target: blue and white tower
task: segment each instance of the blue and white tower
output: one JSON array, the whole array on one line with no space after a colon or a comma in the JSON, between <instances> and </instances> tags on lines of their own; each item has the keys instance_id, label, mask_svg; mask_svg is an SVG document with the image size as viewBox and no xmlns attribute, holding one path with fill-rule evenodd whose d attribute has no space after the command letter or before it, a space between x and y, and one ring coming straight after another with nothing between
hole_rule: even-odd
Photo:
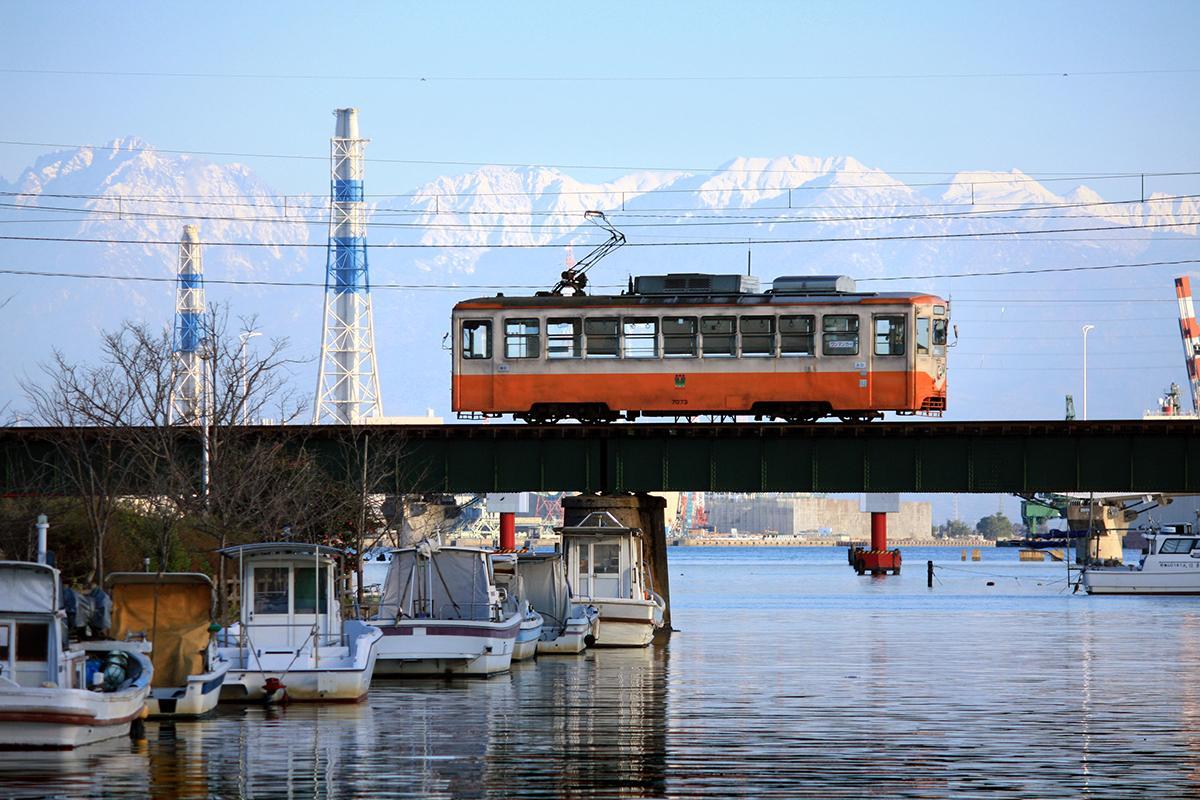
<instances>
[{"instance_id":1,"label":"blue and white tower","mask_svg":"<svg viewBox=\"0 0 1200 800\"><path fill-rule=\"evenodd\" d=\"M367 141L359 137L357 108L335 109L336 122L335 135L331 140L331 212L321 355L313 422L350 424L381 415L381 401L374 345L372 308L369 288L363 183L363 155Z\"/></svg>"},{"instance_id":2,"label":"blue and white tower","mask_svg":"<svg viewBox=\"0 0 1200 800\"><path fill-rule=\"evenodd\" d=\"M203 407L204 381L202 343L202 328L205 309L205 294L202 269L201 247L197 227L189 224L184 226L180 243L175 320L173 335L174 364L169 411L169 424L200 424Z\"/></svg>"}]
</instances>

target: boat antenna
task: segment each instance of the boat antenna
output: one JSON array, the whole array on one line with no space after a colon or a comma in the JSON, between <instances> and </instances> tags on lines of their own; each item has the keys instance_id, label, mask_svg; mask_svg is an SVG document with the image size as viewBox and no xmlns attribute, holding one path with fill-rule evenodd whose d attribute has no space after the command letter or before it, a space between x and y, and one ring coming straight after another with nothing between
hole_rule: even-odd
<instances>
[{"instance_id":1,"label":"boat antenna","mask_svg":"<svg viewBox=\"0 0 1200 800\"><path fill-rule=\"evenodd\" d=\"M626 240L624 235L614 227L603 212L596 210L587 210L584 215L585 220L605 230L610 234L609 239L596 247L561 273L561 279L549 293L553 295L562 295L565 289L570 288L573 295L583 295L587 282L586 272L612 251L625 244Z\"/></svg>"}]
</instances>

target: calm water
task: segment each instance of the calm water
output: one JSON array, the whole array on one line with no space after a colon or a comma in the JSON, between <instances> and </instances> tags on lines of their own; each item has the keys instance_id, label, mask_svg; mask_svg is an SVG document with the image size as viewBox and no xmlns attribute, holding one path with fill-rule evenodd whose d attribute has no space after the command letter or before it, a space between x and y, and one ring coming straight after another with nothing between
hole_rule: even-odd
<instances>
[{"instance_id":1,"label":"calm water","mask_svg":"<svg viewBox=\"0 0 1200 800\"><path fill-rule=\"evenodd\" d=\"M1021 564L1013 550L984 551L983 563L961 563L958 550L908 550L903 576L855 577L841 550L672 548L670 564L676 633L667 645L644 650L599 650L577 657L545 657L492 680L377 682L362 706L223 708L217 718L191 724L148 724L149 745L139 750L123 739L67 754L0 754L0 796L207 797L816 797L1200 797L1200 607L1188 598L1092 598L1068 592L1062 564ZM925 589L925 561L941 564L935 589Z\"/></svg>"}]
</instances>

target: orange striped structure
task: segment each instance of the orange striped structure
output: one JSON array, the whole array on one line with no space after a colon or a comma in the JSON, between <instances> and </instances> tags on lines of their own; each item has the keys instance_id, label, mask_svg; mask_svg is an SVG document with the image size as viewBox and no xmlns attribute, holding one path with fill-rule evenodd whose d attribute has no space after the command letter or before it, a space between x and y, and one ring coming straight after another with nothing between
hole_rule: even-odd
<instances>
[{"instance_id":1,"label":"orange striped structure","mask_svg":"<svg viewBox=\"0 0 1200 800\"><path fill-rule=\"evenodd\" d=\"M949 304L938 296L916 293L831 293L823 296L765 293L726 295L663 295L494 297L461 301L453 310L452 404L460 416L496 416L507 414L530 421L548 422L568 418L595 421L652 416L688 417L749 415L797 421L836 415L845 419L870 419L884 412L939 415L946 409Z\"/></svg>"},{"instance_id":2,"label":"orange striped structure","mask_svg":"<svg viewBox=\"0 0 1200 800\"><path fill-rule=\"evenodd\" d=\"M1179 309L1179 323L1184 352L1193 412L1200 413L1200 326L1196 320L1189 276L1175 278L1175 284Z\"/></svg>"}]
</instances>

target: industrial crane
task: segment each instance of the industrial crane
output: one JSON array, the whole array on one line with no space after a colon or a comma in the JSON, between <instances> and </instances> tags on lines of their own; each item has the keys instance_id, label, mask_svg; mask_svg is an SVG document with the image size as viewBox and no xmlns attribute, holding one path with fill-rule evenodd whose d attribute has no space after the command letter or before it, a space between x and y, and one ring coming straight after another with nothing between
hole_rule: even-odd
<instances>
[{"instance_id":1,"label":"industrial crane","mask_svg":"<svg viewBox=\"0 0 1200 800\"><path fill-rule=\"evenodd\" d=\"M1200 326L1196 320L1189 276L1175 278L1175 283L1179 312L1179 322L1193 411L1200 415Z\"/></svg>"},{"instance_id":2,"label":"industrial crane","mask_svg":"<svg viewBox=\"0 0 1200 800\"><path fill-rule=\"evenodd\" d=\"M551 295L562 295L565 289L570 288L573 295L584 295L587 282L586 272L608 254L625 243L625 236L612 225L603 212L595 210L587 210L584 219L605 230L610 234L609 239L598 246L562 273L561 279L550 292Z\"/></svg>"}]
</instances>

